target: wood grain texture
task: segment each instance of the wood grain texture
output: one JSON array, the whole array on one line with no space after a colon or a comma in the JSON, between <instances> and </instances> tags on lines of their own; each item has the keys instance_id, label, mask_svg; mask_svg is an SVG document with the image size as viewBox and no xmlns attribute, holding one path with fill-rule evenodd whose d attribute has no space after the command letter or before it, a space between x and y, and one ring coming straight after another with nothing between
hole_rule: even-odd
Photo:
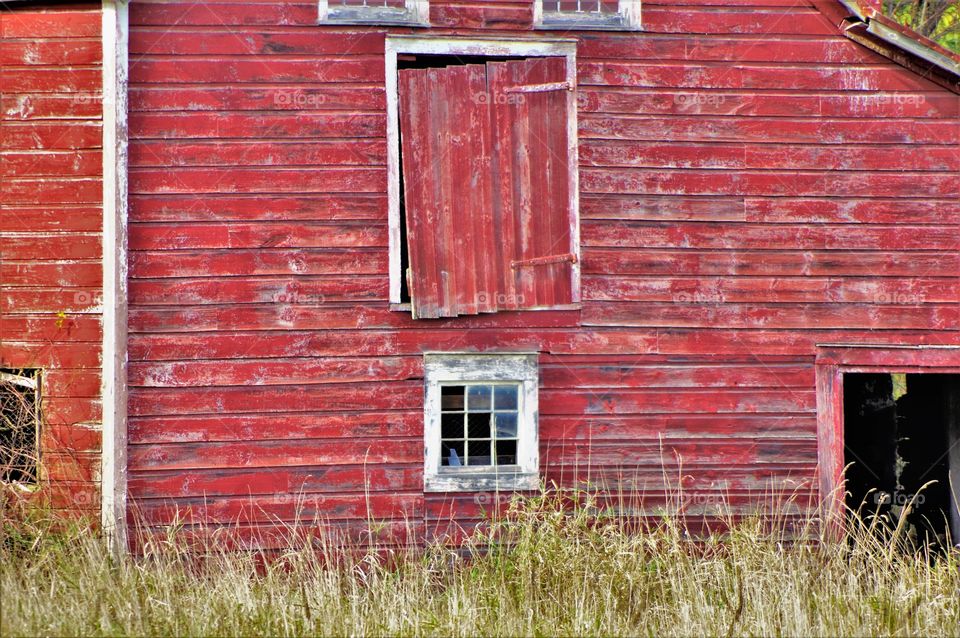
<instances>
[{"instance_id":1,"label":"wood grain texture","mask_svg":"<svg viewBox=\"0 0 960 638\"><path fill-rule=\"evenodd\" d=\"M41 458L41 489L31 495L64 513L89 515L97 521L102 410L100 396L102 252L101 53L99 8L73 7L69 4L7 8L0 12L0 248L0 368L41 368L42 424L39 437Z\"/></svg>"},{"instance_id":2,"label":"wood grain texture","mask_svg":"<svg viewBox=\"0 0 960 638\"><path fill-rule=\"evenodd\" d=\"M131 6L131 493L153 526L168 522L177 504L213 521L257 520L256 505L283 521L296 520L296 497L355 532L371 510L409 533L436 537L470 525L501 501L494 494L422 495L423 351L539 350L542 476L564 486L593 485L656 509L680 487L690 494L683 511L702 517L724 500L743 513L772 491L816 501L817 415L814 357L817 343L960 344L960 103L956 95L843 37L833 16L794 0L646 0L643 33L573 32L577 45L583 311L515 312L423 321L389 309L384 36L388 28L317 27L315 2L137 2ZM531 2L433 0L430 35L537 38L557 35L531 31ZM74 126L66 137L13 127L9 137L51 152L47 171L75 162L84 167L97 130ZM97 258L95 242L60 242L53 236L16 247L21 257L56 248L81 261ZM23 304L39 304L39 269L16 269ZM36 99L18 117L58 112L59 103ZM77 371L93 365L79 350L60 354ZM49 271L82 289L94 274ZM33 211L30 224L56 229L55 219ZM49 74L43 86L76 81L76 76ZM61 232L96 233L78 220ZM467 174L462 157L448 168ZM256 542L241 529L238 542Z\"/></svg>"}]
</instances>

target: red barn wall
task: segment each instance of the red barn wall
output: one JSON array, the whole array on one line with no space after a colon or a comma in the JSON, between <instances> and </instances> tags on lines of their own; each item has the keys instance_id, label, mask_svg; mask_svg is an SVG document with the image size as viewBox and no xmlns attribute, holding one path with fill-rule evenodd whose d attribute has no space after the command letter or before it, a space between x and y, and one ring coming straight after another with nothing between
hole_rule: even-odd
<instances>
[{"instance_id":1,"label":"red barn wall","mask_svg":"<svg viewBox=\"0 0 960 638\"><path fill-rule=\"evenodd\" d=\"M131 8L130 67L130 493L149 525L169 524L177 508L207 522L261 524L322 516L350 529L363 529L370 518L432 534L451 516L465 524L492 505L489 494L429 495L422 493L422 350L536 349L541 355L540 433L543 475L570 484L584 478L655 505L683 478L689 512L696 515L722 499L744 508L772 485L810 497L817 456L814 345L827 342L960 344L959 102L957 96L842 37L836 24L812 7L790 0L645 1L643 33L580 33L578 50L583 306L580 312L527 312L423 322L389 310L383 28L317 27L314 2L135 2ZM429 34L531 36L530 2L433 0Z\"/></svg>"},{"instance_id":2,"label":"red barn wall","mask_svg":"<svg viewBox=\"0 0 960 638\"><path fill-rule=\"evenodd\" d=\"M78 5L37 5L0 11L0 203L0 368L42 368L41 497L48 497L55 508L97 516L99 497L101 323L102 162L101 149L101 27L100 2Z\"/></svg>"}]
</instances>

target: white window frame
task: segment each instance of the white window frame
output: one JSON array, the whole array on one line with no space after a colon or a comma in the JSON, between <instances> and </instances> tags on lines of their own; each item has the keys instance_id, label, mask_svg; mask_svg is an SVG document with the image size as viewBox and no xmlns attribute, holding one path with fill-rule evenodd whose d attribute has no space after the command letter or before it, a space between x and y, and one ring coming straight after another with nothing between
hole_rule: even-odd
<instances>
[{"instance_id":1,"label":"white window frame","mask_svg":"<svg viewBox=\"0 0 960 638\"><path fill-rule=\"evenodd\" d=\"M534 29L555 30L642 30L641 11L641 0L618 0L618 12L614 14L583 13L548 11L544 10L543 0L534 0Z\"/></svg>"},{"instance_id":2,"label":"white window frame","mask_svg":"<svg viewBox=\"0 0 960 638\"><path fill-rule=\"evenodd\" d=\"M429 0L405 0L405 7L401 9L392 7L376 6L377 0L369 0L372 4L368 6L345 6L334 0L319 0L319 24L391 25L416 26L426 27L430 26L429 17Z\"/></svg>"},{"instance_id":3,"label":"white window frame","mask_svg":"<svg viewBox=\"0 0 960 638\"><path fill-rule=\"evenodd\" d=\"M538 391L539 381L537 353L424 353L425 384L424 421L425 452L424 473L424 492L438 492L534 490L539 488ZM441 465L441 386L455 384L515 382L520 384L517 441L517 464L508 468L500 466L466 466L450 467Z\"/></svg>"},{"instance_id":4,"label":"white window frame","mask_svg":"<svg viewBox=\"0 0 960 638\"><path fill-rule=\"evenodd\" d=\"M577 103L576 96L576 62L577 40L566 38L527 40L487 38L481 39L446 37L398 36L387 36L385 43L385 80L387 107L388 224L390 300L392 310L410 312L410 303L402 303L401 232L402 223L400 205L400 140L397 63L398 55L467 55L497 57L563 57L566 61L566 80L574 90L567 91L568 177L569 206L574 218L571 227L571 245L576 258L573 264L572 285L574 305L580 302L581 260L580 252Z\"/></svg>"}]
</instances>

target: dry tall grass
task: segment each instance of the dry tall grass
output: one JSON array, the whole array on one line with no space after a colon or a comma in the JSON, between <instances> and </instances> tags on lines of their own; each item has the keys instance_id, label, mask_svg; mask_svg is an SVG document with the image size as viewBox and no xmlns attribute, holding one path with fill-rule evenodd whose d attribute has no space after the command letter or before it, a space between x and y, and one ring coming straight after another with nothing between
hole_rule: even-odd
<instances>
[{"instance_id":1,"label":"dry tall grass","mask_svg":"<svg viewBox=\"0 0 960 638\"><path fill-rule=\"evenodd\" d=\"M172 532L169 538L146 545L143 557L115 559L96 536L82 529L54 531L40 523L4 521L0 558L1 630L2 635L454 635L960 635L960 562L956 555L929 556L906 549L878 534L856 529L849 544L787 542L784 527L760 518L739 524L723 537L693 543L676 520L666 518L647 532L627 532L618 519L600 517L590 503L570 508L568 500L546 495L514 503L508 514L494 520L459 553L438 544L421 551L376 549L335 554L300 548L267 561L257 552L231 552L215 541L208 544L201 567Z\"/></svg>"}]
</instances>

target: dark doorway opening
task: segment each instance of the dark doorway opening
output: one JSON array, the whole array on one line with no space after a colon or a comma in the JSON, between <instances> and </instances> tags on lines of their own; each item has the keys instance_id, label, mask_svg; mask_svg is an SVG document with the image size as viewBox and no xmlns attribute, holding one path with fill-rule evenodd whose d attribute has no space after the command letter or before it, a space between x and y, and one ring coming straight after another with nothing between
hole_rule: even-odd
<instances>
[{"instance_id":1,"label":"dark doorway opening","mask_svg":"<svg viewBox=\"0 0 960 638\"><path fill-rule=\"evenodd\" d=\"M846 505L862 517L882 516L894 527L901 524L907 538L918 544L945 546L960 543L960 515L957 504L957 495L960 491L960 374L847 373L843 377L844 443L844 463L846 467Z\"/></svg>"}]
</instances>

